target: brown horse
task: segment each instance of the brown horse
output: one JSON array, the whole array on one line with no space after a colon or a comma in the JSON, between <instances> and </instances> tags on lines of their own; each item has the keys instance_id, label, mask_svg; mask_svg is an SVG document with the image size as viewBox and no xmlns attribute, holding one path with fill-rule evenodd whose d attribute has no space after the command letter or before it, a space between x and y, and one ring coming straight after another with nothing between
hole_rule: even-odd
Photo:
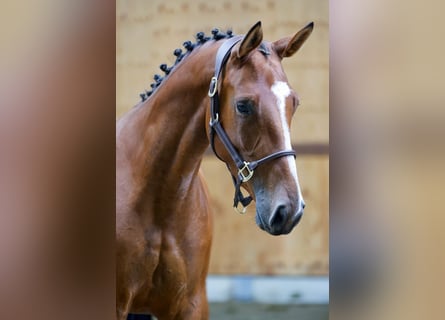
<instances>
[{"instance_id":1,"label":"brown horse","mask_svg":"<svg viewBox=\"0 0 445 320\"><path fill-rule=\"evenodd\" d=\"M287 37L274 42L263 42L261 23L257 22L245 36L234 36L230 31L226 34L214 29L212 37L197 33L197 43L185 42L186 53L176 50L177 61L173 67L161 66L166 75L164 79L156 75L152 91L141 94L142 102L122 117L117 124L116 144L117 196L116 220L117 254L117 319L124 320L129 313L143 313L155 315L158 319L208 319L208 307L205 289L212 236L212 217L209 209L208 194L200 169L202 157L210 142L217 156L227 164L235 185L235 207L240 202L245 207L253 197L256 203L256 222L260 228L273 235L288 234L301 218L304 207L289 132L291 118L298 105L298 96L289 86L281 64L283 58L292 56L301 46L312 32L313 24L309 24L292 37ZM240 191L241 184L251 196L245 198Z\"/></svg>"}]
</instances>

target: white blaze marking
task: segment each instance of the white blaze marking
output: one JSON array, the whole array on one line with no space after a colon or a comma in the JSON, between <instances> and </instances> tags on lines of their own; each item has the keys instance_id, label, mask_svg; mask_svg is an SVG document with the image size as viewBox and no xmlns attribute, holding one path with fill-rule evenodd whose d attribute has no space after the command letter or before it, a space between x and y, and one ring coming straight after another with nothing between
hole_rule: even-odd
<instances>
[{"instance_id":1,"label":"white blaze marking","mask_svg":"<svg viewBox=\"0 0 445 320\"><path fill-rule=\"evenodd\" d=\"M286 82L277 81L272 85L271 90L277 98L277 105L279 110L281 121L283 135L285 147L286 150L292 150L290 135L290 129L287 122L286 116L285 99L289 96L291 92L289 87ZM289 166L290 171L295 180L297 186L299 198L301 202L303 200L300 188L297 174L297 170L295 161L293 157L288 156L287 158Z\"/></svg>"}]
</instances>

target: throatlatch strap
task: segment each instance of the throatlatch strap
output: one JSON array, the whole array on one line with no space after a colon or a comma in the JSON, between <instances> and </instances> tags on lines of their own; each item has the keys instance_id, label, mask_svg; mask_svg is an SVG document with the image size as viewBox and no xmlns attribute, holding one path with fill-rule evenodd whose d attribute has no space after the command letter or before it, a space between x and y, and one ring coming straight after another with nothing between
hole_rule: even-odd
<instances>
[{"instance_id":1,"label":"throatlatch strap","mask_svg":"<svg viewBox=\"0 0 445 320\"><path fill-rule=\"evenodd\" d=\"M232 176L235 188L234 202L233 207L236 208L237 208L239 203L240 203L244 206L242 207L247 207L251 202L253 199L250 195L246 197L242 194L241 187L242 181L238 179L236 179Z\"/></svg>"}]
</instances>

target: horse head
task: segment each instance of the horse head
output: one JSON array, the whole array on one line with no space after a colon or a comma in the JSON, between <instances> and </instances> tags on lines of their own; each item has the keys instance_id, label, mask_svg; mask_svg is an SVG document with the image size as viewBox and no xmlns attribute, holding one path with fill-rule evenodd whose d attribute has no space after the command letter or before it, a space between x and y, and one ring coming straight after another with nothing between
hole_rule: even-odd
<instances>
[{"instance_id":1,"label":"horse head","mask_svg":"<svg viewBox=\"0 0 445 320\"><path fill-rule=\"evenodd\" d=\"M312 32L313 23L308 24L293 36L280 39L274 42L263 42L262 23L258 22L249 31L232 49L219 81L220 103L219 119L234 147L243 158L250 161L263 158L281 150L291 150L290 128L292 117L300 102L297 94L290 86L281 63L282 59L295 54ZM273 235L288 234L298 223L302 217L305 206L298 179L295 158L291 155L285 155L266 162L257 168L250 179L242 184L256 203L256 223L263 230ZM219 138L214 138L214 150L226 164L234 177L239 174L239 170L232 159L230 153Z\"/></svg>"}]
</instances>

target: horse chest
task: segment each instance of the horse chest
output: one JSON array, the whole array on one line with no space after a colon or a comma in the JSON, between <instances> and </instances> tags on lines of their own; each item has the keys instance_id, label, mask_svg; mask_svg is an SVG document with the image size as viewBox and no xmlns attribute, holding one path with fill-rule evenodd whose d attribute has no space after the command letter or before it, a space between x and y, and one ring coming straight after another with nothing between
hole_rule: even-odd
<instances>
[{"instance_id":1,"label":"horse chest","mask_svg":"<svg viewBox=\"0 0 445 320\"><path fill-rule=\"evenodd\" d=\"M143 257L141 257L140 264L146 273L138 278L147 284L140 288L139 293L135 298L134 305L135 309L139 307L143 308L148 306L152 310L156 310L163 312L164 307L168 305L168 312L175 312L183 302L186 296L188 287L188 274L184 258L175 240L165 236L161 239L153 239L153 237L148 237L146 246ZM153 245L160 242L160 245Z\"/></svg>"},{"instance_id":2,"label":"horse chest","mask_svg":"<svg viewBox=\"0 0 445 320\"><path fill-rule=\"evenodd\" d=\"M178 298L184 293L187 286L187 271L183 257L172 251L164 251L160 253L159 262L153 274L153 290L157 295L161 295L165 294L170 296L172 292L176 292L176 298Z\"/></svg>"}]
</instances>

